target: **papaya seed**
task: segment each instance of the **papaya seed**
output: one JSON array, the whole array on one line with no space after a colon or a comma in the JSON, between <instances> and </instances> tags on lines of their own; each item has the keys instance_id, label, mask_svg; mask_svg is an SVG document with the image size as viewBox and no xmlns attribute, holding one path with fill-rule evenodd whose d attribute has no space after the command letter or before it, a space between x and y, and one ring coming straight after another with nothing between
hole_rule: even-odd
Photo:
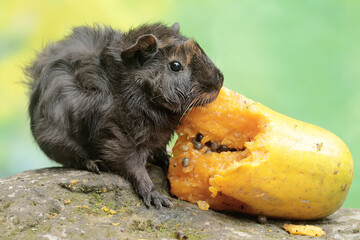
<instances>
[{"instance_id":1,"label":"papaya seed","mask_svg":"<svg viewBox=\"0 0 360 240\"><path fill-rule=\"evenodd\" d=\"M183 167L188 167L190 162L190 159L186 157L185 156L182 160L182 163Z\"/></svg>"}]
</instances>

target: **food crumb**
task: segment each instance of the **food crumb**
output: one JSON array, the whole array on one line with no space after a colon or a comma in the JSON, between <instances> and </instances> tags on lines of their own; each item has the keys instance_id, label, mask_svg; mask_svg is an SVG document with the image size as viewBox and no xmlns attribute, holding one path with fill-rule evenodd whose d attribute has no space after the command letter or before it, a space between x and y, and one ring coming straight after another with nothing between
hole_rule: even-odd
<instances>
[{"instance_id":1,"label":"food crumb","mask_svg":"<svg viewBox=\"0 0 360 240\"><path fill-rule=\"evenodd\" d=\"M119 226L121 224L119 223L110 223L114 226Z\"/></svg>"},{"instance_id":2,"label":"food crumb","mask_svg":"<svg viewBox=\"0 0 360 240\"><path fill-rule=\"evenodd\" d=\"M298 225L290 224L286 224L282 226L283 229L291 234L295 235L310 236L320 237L321 236L326 235L322 228L311 225Z\"/></svg>"},{"instance_id":3,"label":"food crumb","mask_svg":"<svg viewBox=\"0 0 360 240\"><path fill-rule=\"evenodd\" d=\"M197 203L198 207L202 210L208 210L210 206L209 203L208 203L205 201L199 201L201 200L197 201Z\"/></svg>"},{"instance_id":4,"label":"food crumb","mask_svg":"<svg viewBox=\"0 0 360 240\"><path fill-rule=\"evenodd\" d=\"M80 181L81 180L75 179L71 180L70 179L70 184L73 185L74 185Z\"/></svg>"},{"instance_id":5,"label":"food crumb","mask_svg":"<svg viewBox=\"0 0 360 240\"><path fill-rule=\"evenodd\" d=\"M109 212L111 210L109 209L105 206L104 206L100 209L103 210L105 212Z\"/></svg>"},{"instance_id":6,"label":"food crumb","mask_svg":"<svg viewBox=\"0 0 360 240\"><path fill-rule=\"evenodd\" d=\"M71 202L71 200L69 199L66 200L65 199L63 203L66 205L70 204Z\"/></svg>"},{"instance_id":7,"label":"food crumb","mask_svg":"<svg viewBox=\"0 0 360 240\"><path fill-rule=\"evenodd\" d=\"M114 215L118 212L117 211L110 209L105 206L104 206L100 209L103 210L105 212L107 212L112 215Z\"/></svg>"},{"instance_id":8,"label":"food crumb","mask_svg":"<svg viewBox=\"0 0 360 240\"><path fill-rule=\"evenodd\" d=\"M114 215L118 212L114 210L113 210L109 210L109 213L112 215Z\"/></svg>"},{"instance_id":9,"label":"food crumb","mask_svg":"<svg viewBox=\"0 0 360 240\"><path fill-rule=\"evenodd\" d=\"M75 205L75 207L80 208L89 208L89 206L87 205Z\"/></svg>"}]
</instances>

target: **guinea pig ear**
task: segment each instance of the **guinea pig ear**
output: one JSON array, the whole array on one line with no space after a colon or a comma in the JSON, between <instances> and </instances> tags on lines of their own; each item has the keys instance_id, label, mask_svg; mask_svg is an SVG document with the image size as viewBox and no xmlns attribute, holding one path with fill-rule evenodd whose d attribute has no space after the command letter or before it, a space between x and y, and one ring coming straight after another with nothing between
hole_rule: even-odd
<instances>
[{"instance_id":1,"label":"guinea pig ear","mask_svg":"<svg viewBox=\"0 0 360 240\"><path fill-rule=\"evenodd\" d=\"M177 33L179 33L180 29L179 23L177 22L176 22L172 25L171 29Z\"/></svg>"},{"instance_id":2,"label":"guinea pig ear","mask_svg":"<svg viewBox=\"0 0 360 240\"><path fill-rule=\"evenodd\" d=\"M139 63L141 65L147 60L156 54L157 50L158 50L157 45L157 40L155 36L151 34L147 34L139 37L134 45L125 50L121 53L121 57L124 62L131 65Z\"/></svg>"}]
</instances>

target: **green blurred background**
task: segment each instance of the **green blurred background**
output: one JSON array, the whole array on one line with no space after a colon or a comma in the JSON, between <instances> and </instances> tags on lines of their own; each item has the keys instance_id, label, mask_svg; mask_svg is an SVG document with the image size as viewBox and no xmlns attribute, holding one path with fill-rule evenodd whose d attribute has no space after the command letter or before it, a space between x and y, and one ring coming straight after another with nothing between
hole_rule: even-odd
<instances>
[{"instance_id":1,"label":"green blurred background","mask_svg":"<svg viewBox=\"0 0 360 240\"><path fill-rule=\"evenodd\" d=\"M297 119L317 125L329 130L342 138L349 147L353 155L355 172L353 184L344 206L349 207L360 208L360 88L360 1L304 0L270 0L196 1L192 0L172 1L129 1L114 0L106 1L82 1L64 0L24 1L0 0L0 177L6 177L24 170L51 166L55 165L44 156L32 139L29 128L26 90L20 81L25 80L21 69L32 60L35 50L39 50L49 41L57 40L70 33L71 26L85 24L102 23L126 30L133 26L146 22L160 21L169 25L176 21L180 23L182 33L189 37L194 37L223 72L225 77L224 85L277 111Z\"/></svg>"}]
</instances>

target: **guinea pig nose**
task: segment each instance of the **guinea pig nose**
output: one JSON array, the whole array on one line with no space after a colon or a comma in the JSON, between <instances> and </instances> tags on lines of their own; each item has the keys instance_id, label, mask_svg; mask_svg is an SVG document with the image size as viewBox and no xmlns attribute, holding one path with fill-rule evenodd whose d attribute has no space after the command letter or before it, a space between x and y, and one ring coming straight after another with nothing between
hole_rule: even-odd
<instances>
[{"instance_id":1,"label":"guinea pig nose","mask_svg":"<svg viewBox=\"0 0 360 240\"><path fill-rule=\"evenodd\" d=\"M222 85L224 80L223 74L219 72L218 74L217 72L217 76L216 74L218 84Z\"/></svg>"}]
</instances>

